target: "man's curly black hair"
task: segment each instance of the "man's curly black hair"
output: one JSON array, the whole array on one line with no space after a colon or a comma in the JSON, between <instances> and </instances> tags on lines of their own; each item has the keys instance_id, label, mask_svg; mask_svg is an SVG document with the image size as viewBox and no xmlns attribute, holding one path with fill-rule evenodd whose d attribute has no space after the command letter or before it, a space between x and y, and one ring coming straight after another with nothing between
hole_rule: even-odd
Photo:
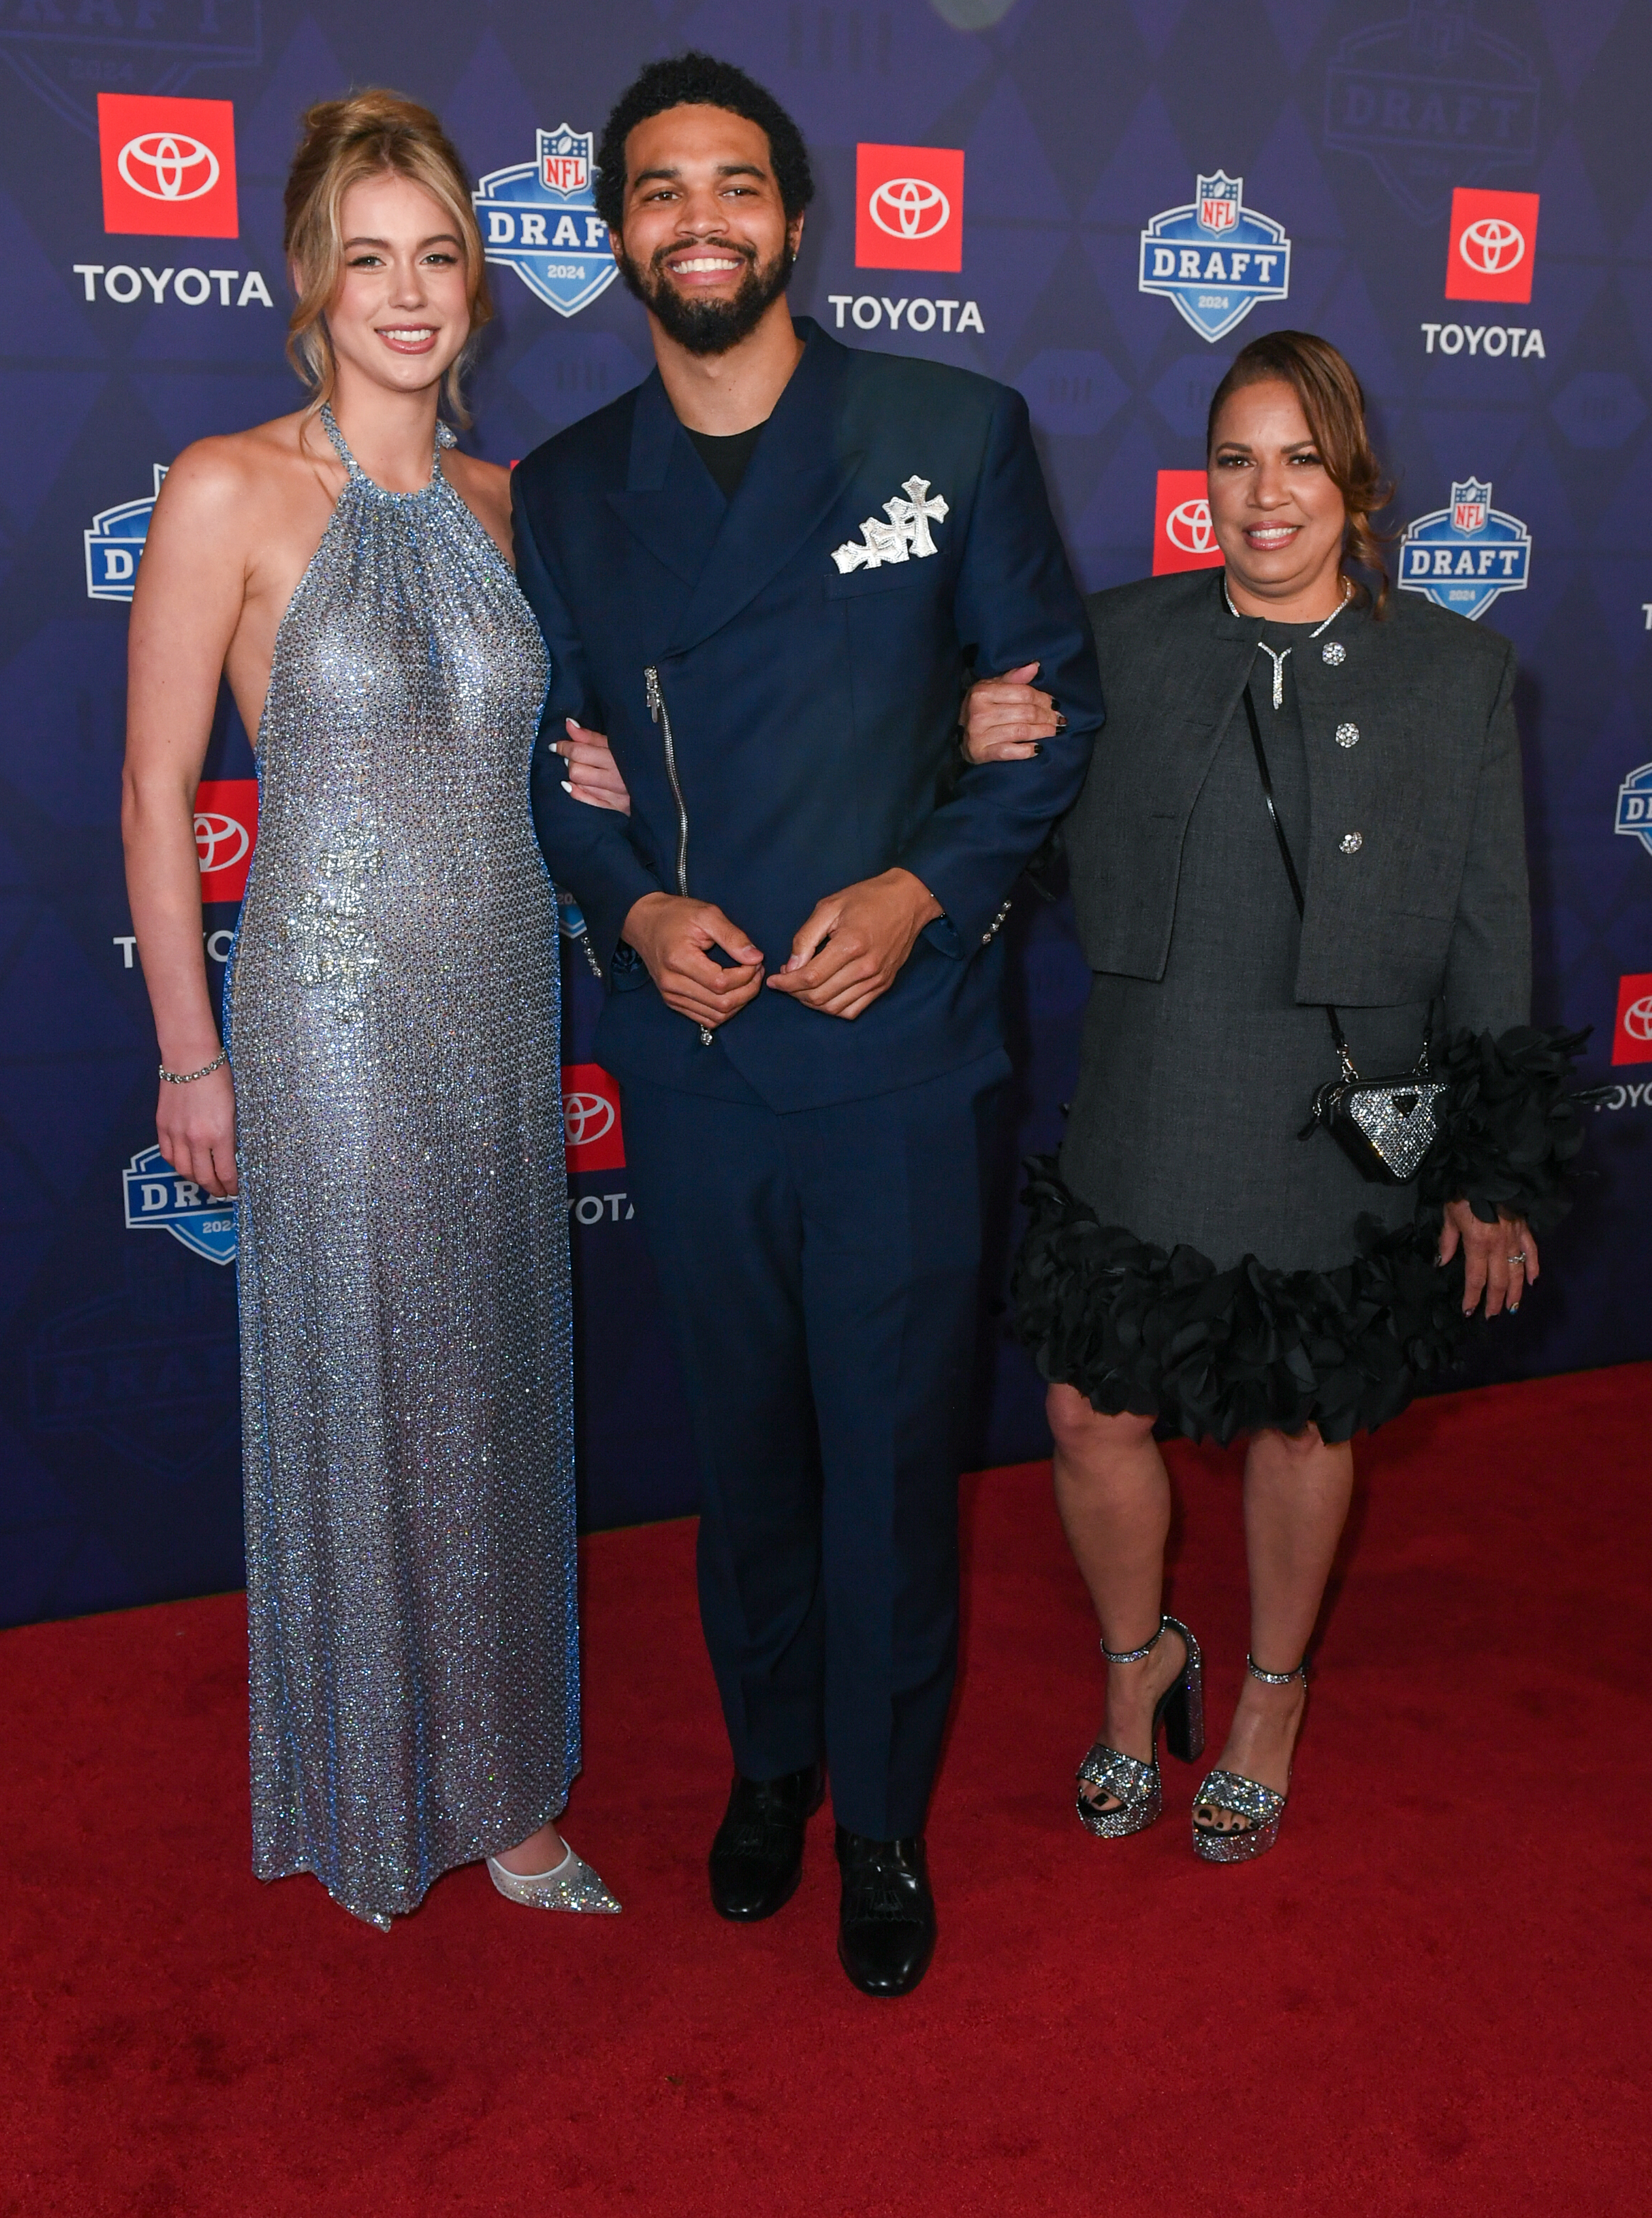
<instances>
[{"instance_id":1,"label":"man's curly black hair","mask_svg":"<svg viewBox=\"0 0 1652 2218\"><path fill-rule=\"evenodd\" d=\"M692 51L648 65L617 101L604 126L597 153L594 197L598 213L616 235L622 228L626 182L624 146L630 132L648 118L680 105L707 105L724 108L755 123L767 134L774 177L788 223L804 209L813 197L814 185L805 143L798 127L777 100L738 66L700 52Z\"/></svg>"}]
</instances>

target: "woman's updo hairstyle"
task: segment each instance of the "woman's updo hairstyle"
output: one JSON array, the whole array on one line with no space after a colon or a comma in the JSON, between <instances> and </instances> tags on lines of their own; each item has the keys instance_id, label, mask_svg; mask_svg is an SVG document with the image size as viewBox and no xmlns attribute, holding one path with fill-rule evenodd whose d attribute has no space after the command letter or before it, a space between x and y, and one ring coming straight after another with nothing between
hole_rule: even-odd
<instances>
[{"instance_id":1,"label":"woman's updo hairstyle","mask_svg":"<svg viewBox=\"0 0 1652 2218\"><path fill-rule=\"evenodd\" d=\"M1390 583L1382 554L1382 534L1372 528L1371 517L1387 505L1394 493L1370 445L1363 389L1349 362L1327 341L1312 333L1286 330L1258 336L1241 350L1213 394L1208 421L1207 453L1214 451L1218 418L1229 396L1245 387L1264 382L1283 381L1295 391L1327 474L1341 493L1348 514L1345 554L1379 579L1374 614L1382 618L1390 598Z\"/></svg>"},{"instance_id":2,"label":"woman's updo hairstyle","mask_svg":"<svg viewBox=\"0 0 1652 2218\"><path fill-rule=\"evenodd\" d=\"M298 299L289 323L287 353L295 370L311 389L312 411L331 400L336 383L336 359L325 314L339 282L343 262L342 202L351 185L386 174L405 177L423 189L439 203L463 246L470 327L468 343L446 373L443 386L449 410L462 425L470 423L460 394L460 380L471 358L478 334L493 316L482 247L466 172L434 112L387 89L373 88L311 107L303 116L303 133L285 188L283 249Z\"/></svg>"}]
</instances>

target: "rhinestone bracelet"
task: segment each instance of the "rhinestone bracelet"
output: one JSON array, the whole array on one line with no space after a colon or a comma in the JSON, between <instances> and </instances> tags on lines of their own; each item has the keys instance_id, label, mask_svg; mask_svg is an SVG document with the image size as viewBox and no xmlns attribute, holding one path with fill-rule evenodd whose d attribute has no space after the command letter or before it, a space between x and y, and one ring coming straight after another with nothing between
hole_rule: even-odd
<instances>
[{"instance_id":1,"label":"rhinestone bracelet","mask_svg":"<svg viewBox=\"0 0 1652 2218\"><path fill-rule=\"evenodd\" d=\"M168 1070L163 1062L158 1067L158 1075L165 1082L179 1085L194 1082L214 1072L226 1064L228 1059L227 1050L220 1049L217 1056L201 1069L187 1074L174 1073Z\"/></svg>"}]
</instances>

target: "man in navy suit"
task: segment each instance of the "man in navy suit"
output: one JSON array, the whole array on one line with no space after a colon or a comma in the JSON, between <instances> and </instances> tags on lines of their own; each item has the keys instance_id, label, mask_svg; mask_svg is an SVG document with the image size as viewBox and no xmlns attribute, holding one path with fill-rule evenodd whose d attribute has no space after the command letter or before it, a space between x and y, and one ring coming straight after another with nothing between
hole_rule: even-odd
<instances>
[{"instance_id":1,"label":"man in navy suit","mask_svg":"<svg viewBox=\"0 0 1652 2218\"><path fill-rule=\"evenodd\" d=\"M543 445L513 474L519 577L546 634L554 675L532 778L536 823L551 873L580 902L608 990L596 1050L621 1083L632 1186L681 1357L702 1478L699 1597L737 1774L710 1862L714 1905L732 1919L769 1916L798 1885L806 1825L829 1765L842 1883L839 1956L865 1992L903 1994L923 1976L935 1928L921 1835L953 1681L957 1626L956 1484L976 1324L984 1139L1004 1075L999 931L1019 870L1078 793L1102 710L1088 629L1049 509L1023 402L1011 389L935 362L848 350L788 312L786 292L812 187L801 136L775 101L735 67L692 53L649 66L616 105L599 147L598 199L624 278L647 307L658 369L639 388ZM955 726L968 675L1033 665L1067 719L1035 763L960 769ZM557 753L569 723L606 731L632 800L630 817L581 805Z\"/></svg>"}]
</instances>

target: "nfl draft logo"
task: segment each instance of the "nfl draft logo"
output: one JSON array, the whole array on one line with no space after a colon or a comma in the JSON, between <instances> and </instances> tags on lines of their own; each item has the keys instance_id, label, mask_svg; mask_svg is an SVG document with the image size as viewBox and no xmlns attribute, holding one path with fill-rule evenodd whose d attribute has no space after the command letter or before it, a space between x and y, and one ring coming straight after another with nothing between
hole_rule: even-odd
<instances>
[{"instance_id":1,"label":"nfl draft logo","mask_svg":"<svg viewBox=\"0 0 1652 2218\"><path fill-rule=\"evenodd\" d=\"M126 1225L128 1230L163 1230L194 1253L213 1262L226 1266L235 1260L237 1248L235 1203L208 1195L198 1184L180 1176L165 1160L158 1146L152 1145L135 1154L122 1174Z\"/></svg>"},{"instance_id":2,"label":"nfl draft logo","mask_svg":"<svg viewBox=\"0 0 1652 2218\"><path fill-rule=\"evenodd\" d=\"M1198 335L1214 344L1234 328L1259 301L1286 299L1289 293L1290 245L1281 225L1242 205L1242 180L1220 172L1197 177L1196 201L1155 216L1140 235L1139 290L1169 297Z\"/></svg>"},{"instance_id":3,"label":"nfl draft logo","mask_svg":"<svg viewBox=\"0 0 1652 2218\"><path fill-rule=\"evenodd\" d=\"M1432 221L1444 212L1454 177L1475 184L1483 173L1506 174L1511 165L1528 166L1535 157L1540 82L1528 53L1476 22L1475 0L1410 0L1402 15L1351 32L1334 51L1326 71L1324 135L1326 146L1365 158L1406 210L1419 222ZM1481 9L1481 15L1510 15L1515 11Z\"/></svg>"},{"instance_id":4,"label":"nfl draft logo","mask_svg":"<svg viewBox=\"0 0 1652 2218\"><path fill-rule=\"evenodd\" d=\"M1400 548L1399 584L1402 589L1422 592L1443 606L1472 619L1478 619L1501 593L1526 588L1531 540L1525 525L1518 519L1491 506L1492 484L1471 480L1452 484L1450 505L1417 519L1406 532Z\"/></svg>"},{"instance_id":5,"label":"nfl draft logo","mask_svg":"<svg viewBox=\"0 0 1652 2218\"><path fill-rule=\"evenodd\" d=\"M512 269L537 297L564 317L571 317L598 297L618 274L606 225L595 212L593 191L594 133L576 132L564 123L553 130L538 129L536 160L498 170L481 177L473 195L488 262Z\"/></svg>"},{"instance_id":6,"label":"nfl draft logo","mask_svg":"<svg viewBox=\"0 0 1652 2218\"><path fill-rule=\"evenodd\" d=\"M1639 839L1649 852L1652 854L1652 762L1630 772L1618 790L1615 830L1618 833Z\"/></svg>"},{"instance_id":7,"label":"nfl draft logo","mask_svg":"<svg viewBox=\"0 0 1652 2218\"><path fill-rule=\"evenodd\" d=\"M133 598L137 567L143 550L154 505L169 465L152 465L154 489L150 496L122 503L95 514L91 527L84 532L88 595L94 599L129 603Z\"/></svg>"}]
</instances>

